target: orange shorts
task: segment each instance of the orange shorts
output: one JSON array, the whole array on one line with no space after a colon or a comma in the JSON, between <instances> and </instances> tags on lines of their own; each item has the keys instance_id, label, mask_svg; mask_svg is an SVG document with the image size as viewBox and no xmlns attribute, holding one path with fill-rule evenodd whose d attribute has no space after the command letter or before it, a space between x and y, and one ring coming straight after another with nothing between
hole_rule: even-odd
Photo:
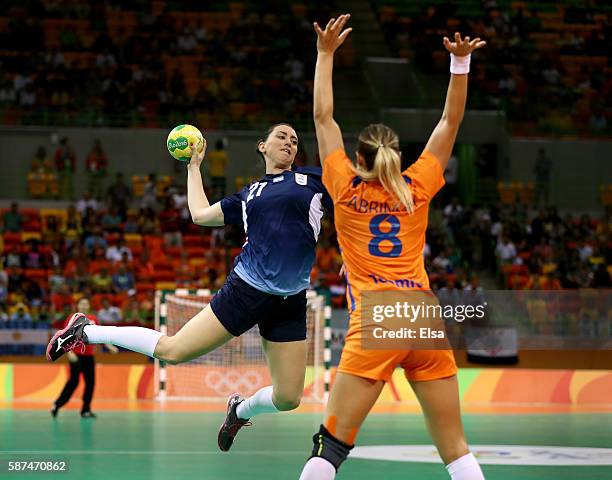
<instances>
[{"instance_id":1,"label":"orange shorts","mask_svg":"<svg viewBox=\"0 0 612 480\"><path fill-rule=\"evenodd\" d=\"M396 367L401 366L404 370L406 378L411 381L424 381L440 379L452 376L458 373L454 355L452 350L368 350L362 349L360 335L348 335L337 371L361 377L388 382L391 378Z\"/></svg>"}]
</instances>

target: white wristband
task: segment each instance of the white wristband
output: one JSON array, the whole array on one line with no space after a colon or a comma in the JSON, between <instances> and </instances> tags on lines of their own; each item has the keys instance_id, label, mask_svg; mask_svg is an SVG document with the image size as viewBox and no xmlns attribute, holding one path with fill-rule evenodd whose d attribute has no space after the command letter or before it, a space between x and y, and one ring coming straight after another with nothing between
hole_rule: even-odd
<instances>
[{"instance_id":1,"label":"white wristband","mask_svg":"<svg viewBox=\"0 0 612 480\"><path fill-rule=\"evenodd\" d=\"M452 53L450 55L451 59L450 72L453 74L465 74L469 73L470 69L470 62L471 54L464 56L457 56Z\"/></svg>"}]
</instances>

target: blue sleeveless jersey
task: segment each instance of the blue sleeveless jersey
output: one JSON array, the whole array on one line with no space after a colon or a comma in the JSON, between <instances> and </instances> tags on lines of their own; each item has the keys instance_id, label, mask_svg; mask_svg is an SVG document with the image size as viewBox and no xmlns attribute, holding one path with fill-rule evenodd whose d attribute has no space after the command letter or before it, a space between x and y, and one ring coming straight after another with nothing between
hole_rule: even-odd
<instances>
[{"instance_id":1,"label":"blue sleeveless jersey","mask_svg":"<svg viewBox=\"0 0 612 480\"><path fill-rule=\"evenodd\" d=\"M247 186L240 191L221 200L225 224L242 224L247 237L241 253L236 260L234 271L242 280L259 290L267 293L286 296L295 294L309 287L310 274L315 258L315 248L321 226L324 209L333 213L333 204L321 181L322 172L320 167L304 167L278 174L267 174L262 179Z\"/></svg>"}]
</instances>

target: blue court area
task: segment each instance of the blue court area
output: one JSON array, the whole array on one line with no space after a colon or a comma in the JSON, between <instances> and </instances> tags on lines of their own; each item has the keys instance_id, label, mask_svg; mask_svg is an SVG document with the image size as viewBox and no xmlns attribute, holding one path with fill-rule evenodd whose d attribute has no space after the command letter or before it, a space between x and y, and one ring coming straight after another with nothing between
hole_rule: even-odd
<instances>
[{"instance_id":1,"label":"blue court area","mask_svg":"<svg viewBox=\"0 0 612 480\"><path fill-rule=\"evenodd\" d=\"M256 417L253 427L241 431L230 453L219 453L216 443L217 428L223 417L222 413L181 412L99 411L99 419L82 421L75 410L61 411L56 421L45 411L0 409L0 461L3 469L1 478L38 479L42 478L163 480L170 479L208 480L235 479L297 479L311 448L311 436L318 427L321 413L289 413ZM471 445L502 446L612 447L612 414L557 414L499 415L471 414L463 416ZM555 453L543 448L534 452L543 463L606 463L610 465L563 466L521 465L482 465L487 480L596 479L612 479L612 451L595 450L585 455L575 448ZM408 479L447 480L448 476L441 464L403 461L410 456L400 449L394 460L351 458L342 466L338 479ZM430 445L422 417L416 414L371 414L358 439L360 446ZM32 473L6 474L7 460L67 460L68 473ZM481 462L490 461L529 462L507 447L492 447L481 455Z\"/></svg>"}]
</instances>

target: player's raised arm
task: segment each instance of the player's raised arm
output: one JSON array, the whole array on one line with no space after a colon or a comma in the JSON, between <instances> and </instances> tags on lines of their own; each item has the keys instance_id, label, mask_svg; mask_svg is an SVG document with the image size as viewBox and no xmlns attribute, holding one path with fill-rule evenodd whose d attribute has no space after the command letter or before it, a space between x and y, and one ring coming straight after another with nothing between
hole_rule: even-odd
<instances>
[{"instance_id":1,"label":"player's raised arm","mask_svg":"<svg viewBox=\"0 0 612 480\"><path fill-rule=\"evenodd\" d=\"M344 41L351 31L351 28L343 30L344 26L350 17L349 13L330 20L323 31L315 21L314 26L317 36L317 58L314 82L314 104L313 113L320 158L322 162L331 153L339 148L344 148L341 131L333 116L333 92L332 77L334 52Z\"/></svg>"},{"instance_id":2,"label":"player's raised arm","mask_svg":"<svg viewBox=\"0 0 612 480\"><path fill-rule=\"evenodd\" d=\"M206 149L206 140L204 140L204 148L198 153L193 147L191 160L187 167L188 171L187 188L188 206L193 222L198 225L205 226L219 226L224 225L224 215L219 201L211 206L206 196L203 185L200 167L205 155Z\"/></svg>"},{"instance_id":3,"label":"player's raised arm","mask_svg":"<svg viewBox=\"0 0 612 480\"><path fill-rule=\"evenodd\" d=\"M445 48L451 53L451 77L447 93L445 105L442 117L430 137L425 149L438 158L444 170L447 166L455 141L459 127L463 119L466 104L468 77L471 52L486 45L486 43L478 38L470 41L470 37L461 38L460 33L455 33L455 41L451 42L448 37L444 37L443 41Z\"/></svg>"}]
</instances>

